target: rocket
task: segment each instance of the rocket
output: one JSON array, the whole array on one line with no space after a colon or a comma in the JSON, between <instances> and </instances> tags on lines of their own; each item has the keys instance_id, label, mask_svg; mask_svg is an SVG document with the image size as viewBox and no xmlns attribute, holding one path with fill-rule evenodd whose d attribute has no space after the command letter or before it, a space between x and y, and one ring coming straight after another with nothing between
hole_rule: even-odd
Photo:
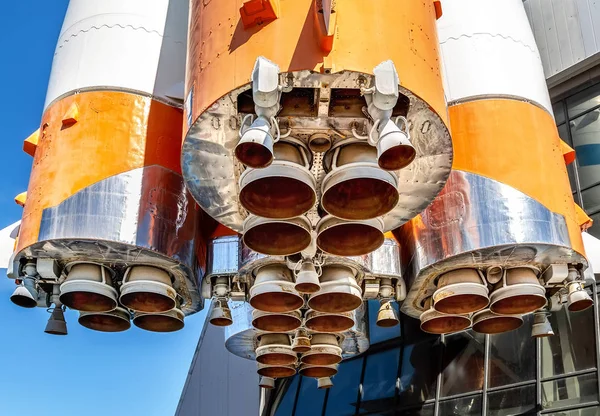
<instances>
[{"instance_id":1,"label":"rocket","mask_svg":"<svg viewBox=\"0 0 600 416\"><path fill-rule=\"evenodd\" d=\"M12 301L26 307L52 307L52 322L59 321L65 307L80 311L80 324L98 331L123 331L133 324L145 330L164 332L183 328L185 317L210 306L209 323L225 327L225 345L231 353L256 361L263 388L273 387L273 380L298 374L319 379L319 385L328 389L341 361L369 349L368 319L383 327L397 325L399 311L420 320L423 331L441 335L470 328L488 334L513 330L523 325L522 315L556 310L564 305L573 312L593 304L583 287L589 268L581 233L591 222L573 201L566 170L575 153L558 138L538 51L520 0L433 0L402 2L391 0L193 0L119 1L71 0L56 49L41 128L23 144L34 161L17 243L8 271L18 286ZM367 300L379 301L378 315L368 317Z\"/></svg>"}]
</instances>

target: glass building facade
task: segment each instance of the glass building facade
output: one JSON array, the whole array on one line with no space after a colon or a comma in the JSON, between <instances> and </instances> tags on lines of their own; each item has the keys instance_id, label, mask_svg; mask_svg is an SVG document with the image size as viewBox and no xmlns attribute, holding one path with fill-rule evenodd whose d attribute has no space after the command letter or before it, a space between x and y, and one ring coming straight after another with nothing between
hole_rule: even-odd
<instances>
[{"instance_id":1,"label":"glass building facade","mask_svg":"<svg viewBox=\"0 0 600 416\"><path fill-rule=\"evenodd\" d=\"M594 236L600 239L600 83L595 83L578 89L578 92L571 93L554 102L553 107L560 137L576 151L576 162L568 166L569 177L575 200L595 222L589 232Z\"/></svg>"},{"instance_id":2,"label":"glass building facade","mask_svg":"<svg viewBox=\"0 0 600 416\"><path fill-rule=\"evenodd\" d=\"M318 390L316 380L299 376L279 381L262 415L289 416L341 416L364 415L408 416L461 415L540 415L584 416L600 415L600 392L598 362L599 353L598 308L596 303L593 308L577 313L569 313L564 309L552 315L551 320L555 336L537 339L531 337L532 315L526 316L523 326L515 331L497 335L481 335L470 330L445 336L435 336L423 333L419 327L419 321L401 314L401 326L389 329L378 328L373 322L370 326L372 344L367 353L344 361L339 368L339 373L333 378L334 386L328 390ZM375 317L379 303L370 301L370 315ZM597 299L599 290L592 284L587 290Z\"/></svg>"}]
</instances>

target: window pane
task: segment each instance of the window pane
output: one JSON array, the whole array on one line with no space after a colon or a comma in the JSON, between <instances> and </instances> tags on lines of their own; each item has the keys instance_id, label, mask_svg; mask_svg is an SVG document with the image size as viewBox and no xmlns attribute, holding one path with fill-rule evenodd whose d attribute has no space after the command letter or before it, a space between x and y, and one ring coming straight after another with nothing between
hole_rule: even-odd
<instances>
[{"instance_id":1,"label":"window pane","mask_svg":"<svg viewBox=\"0 0 600 416\"><path fill-rule=\"evenodd\" d=\"M476 396L473 396L462 398L445 401L440 403L439 410L439 414L445 416L470 416L481 415L482 411L482 399L480 394Z\"/></svg>"},{"instance_id":2,"label":"window pane","mask_svg":"<svg viewBox=\"0 0 600 416\"><path fill-rule=\"evenodd\" d=\"M579 376L546 382L542 383L542 407L545 409L582 404L593 402L598 400L598 387L596 373Z\"/></svg>"},{"instance_id":3,"label":"window pane","mask_svg":"<svg viewBox=\"0 0 600 416\"><path fill-rule=\"evenodd\" d=\"M536 407L535 385L534 385L493 392L488 394L488 416L506 416L527 414L527 412L534 411Z\"/></svg>"},{"instance_id":4,"label":"window pane","mask_svg":"<svg viewBox=\"0 0 600 416\"><path fill-rule=\"evenodd\" d=\"M376 320L380 304L379 300L368 300L369 320L369 336L371 345L393 338L399 337L401 333L401 328L399 324L393 327L386 328L380 327L376 325ZM398 305L396 302L391 302L394 308L398 313Z\"/></svg>"},{"instance_id":5,"label":"window pane","mask_svg":"<svg viewBox=\"0 0 600 416\"><path fill-rule=\"evenodd\" d=\"M564 103L565 102L561 101L560 102L554 103L552 107L555 118L556 124L560 124L564 123L566 119L565 114L564 107Z\"/></svg>"},{"instance_id":6,"label":"window pane","mask_svg":"<svg viewBox=\"0 0 600 416\"><path fill-rule=\"evenodd\" d=\"M290 416L292 415L294 403L298 387L300 376L295 376L290 380L286 380L282 394L281 400L278 404L277 398L274 405L276 407L275 416Z\"/></svg>"},{"instance_id":7,"label":"window pane","mask_svg":"<svg viewBox=\"0 0 600 416\"><path fill-rule=\"evenodd\" d=\"M400 350L397 348L367 356L365 372L363 383L363 392L360 406L361 408L361 413L368 413L386 410L393 409L395 404L395 391L398 369Z\"/></svg>"},{"instance_id":8,"label":"window pane","mask_svg":"<svg viewBox=\"0 0 600 416\"><path fill-rule=\"evenodd\" d=\"M317 380L313 378L303 377L302 378L296 409L296 415L321 415L324 402L325 394L326 390L317 388Z\"/></svg>"},{"instance_id":9,"label":"window pane","mask_svg":"<svg viewBox=\"0 0 600 416\"><path fill-rule=\"evenodd\" d=\"M435 393L440 364L441 344L438 338L417 344L405 346L403 352L399 390L399 402L402 406L406 406L420 403L435 397Z\"/></svg>"},{"instance_id":10,"label":"window pane","mask_svg":"<svg viewBox=\"0 0 600 416\"><path fill-rule=\"evenodd\" d=\"M573 145L576 152L577 158L580 185L582 189L592 186L599 181L600 177L600 108L575 119L570 122Z\"/></svg>"},{"instance_id":11,"label":"window pane","mask_svg":"<svg viewBox=\"0 0 600 416\"><path fill-rule=\"evenodd\" d=\"M354 415L355 411L363 362L363 358L351 360L340 364L338 374L333 379L334 384L329 393L327 404L326 415L331 416L341 416Z\"/></svg>"},{"instance_id":12,"label":"window pane","mask_svg":"<svg viewBox=\"0 0 600 416\"><path fill-rule=\"evenodd\" d=\"M571 118L580 114L600 104L600 93L599 89L600 85L595 85L580 92L567 99L567 106L569 117Z\"/></svg>"},{"instance_id":13,"label":"window pane","mask_svg":"<svg viewBox=\"0 0 600 416\"><path fill-rule=\"evenodd\" d=\"M434 416L434 404L432 403L426 405L415 407L408 409L405 408L397 410L396 416Z\"/></svg>"},{"instance_id":14,"label":"window pane","mask_svg":"<svg viewBox=\"0 0 600 416\"><path fill-rule=\"evenodd\" d=\"M444 349L442 387L442 397L474 391L482 389L483 385L484 372L483 368L484 356L484 335L471 331L461 333L452 335L446 337L446 344Z\"/></svg>"},{"instance_id":15,"label":"window pane","mask_svg":"<svg viewBox=\"0 0 600 416\"><path fill-rule=\"evenodd\" d=\"M577 313L568 313L565 307L558 312L551 314L550 321L556 336L541 338L541 354L542 378L593 368L596 366L593 308Z\"/></svg>"},{"instance_id":16,"label":"window pane","mask_svg":"<svg viewBox=\"0 0 600 416\"><path fill-rule=\"evenodd\" d=\"M490 336L489 386L491 388L535 379L536 372L535 363L535 339L531 337L531 323L533 315L523 317L524 323L519 329L509 332Z\"/></svg>"},{"instance_id":17,"label":"window pane","mask_svg":"<svg viewBox=\"0 0 600 416\"><path fill-rule=\"evenodd\" d=\"M591 215L590 216L594 222L591 228L588 229L588 232L593 236L597 238L600 238L600 213L595 214Z\"/></svg>"},{"instance_id":18,"label":"window pane","mask_svg":"<svg viewBox=\"0 0 600 416\"><path fill-rule=\"evenodd\" d=\"M582 198L584 202L584 208L586 212L591 213L595 213L600 211L600 186L596 186L582 192ZM600 177L598 177L597 180L600 181Z\"/></svg>"},{"instance_id":19,"label":"window pane","mask_svg":"<svg viewBox=\"0 0 600 416\"><path fill-rule=\"evenodd\" d=\"M550 413L545 415L552 416L600 416L600 408L597 406L593 406L587 408L576 410L565 411L561 411L556 413Z\"/></svg>"}]
</instances>

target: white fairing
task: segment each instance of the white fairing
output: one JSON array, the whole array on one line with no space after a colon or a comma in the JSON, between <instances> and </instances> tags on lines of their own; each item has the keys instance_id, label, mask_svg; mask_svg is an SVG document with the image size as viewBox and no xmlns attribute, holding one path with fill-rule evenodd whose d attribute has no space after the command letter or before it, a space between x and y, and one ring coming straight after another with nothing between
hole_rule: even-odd
<instances>
[{"instance_id":1,"label":"white fairing","mask_svg":"<svg viewBox=\"0 0 600 416\"><path fill-rule=\"evenodd\" d=\"M16 231L20 224L20 221L12 224L1 230L0 231L0 269L6 269L8 265L10 258L13 253L16 235L18 233L14 231Z\"/></svg>"},{"instance_id":2,"label":"white fairing","mask_svg":"<svg viewBox=\"0 0 600 416\"><path fill-rule=\"evenodd\" d=\"M532 101L545 108L552 114L551 105L539 52L521 0L444 0L443 5L443 17L437 21L445 80L445 86L448 103L479 96L513 96Z\"/></svg>"},{"instance_id":3,"label":"white fairing","mask_svg":"<svg viewBox=\"0 0 600 416\"><path fill-rule=\"evenodd\" d=\"M137 91L168 100L183 100L183 87L187 38L188 0L71 0L67 12L55 52L45 107L58 98L81 89L109 89Z\"/></svg>"},{"instance_id":4,"label":"white fairing","mask_svg":"<svg viewBox=\"0 0 600 416\"><path fill-rule=\"evenodd\" d=\"M586 256L588 260L592 270L596 273L600 273L600 240L585 231L582 235L584 246L586 252Z\"/></svg>"}]
</instances>

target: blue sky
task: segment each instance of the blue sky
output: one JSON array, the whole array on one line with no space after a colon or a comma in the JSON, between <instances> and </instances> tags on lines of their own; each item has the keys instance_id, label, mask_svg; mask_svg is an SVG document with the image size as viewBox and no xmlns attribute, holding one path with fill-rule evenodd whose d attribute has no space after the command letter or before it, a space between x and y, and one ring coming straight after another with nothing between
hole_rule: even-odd
<instances>
[{"instance_id":1,"label":"blue sky","mask_svg":"<svg viewBox=\"0 0 600 416\"><path fill-rule=\"evenodd\" d=\"M181 331L171 334L156 334L133 328L121 334L107 334L91 331L78 325L76 312L67 311L68 337L47 336L43 331L49 315L42 309L22 309L12 304L9 299L15 284L1 274L0 283L0 415L5 416L107 416L169 416L174 414L204 320L204 312L186 319L186 327ZM3 98L0 102L0 154L3 160L0 177L0 229L19 219L22 209L13 202L14 195L26 190L32 159L22 151L22 141L39 126L54 49L68 2L64 0L18 0L1 2L0 25L3 31L0 41L0 76Z\"/></svg>"}]
</instances>

